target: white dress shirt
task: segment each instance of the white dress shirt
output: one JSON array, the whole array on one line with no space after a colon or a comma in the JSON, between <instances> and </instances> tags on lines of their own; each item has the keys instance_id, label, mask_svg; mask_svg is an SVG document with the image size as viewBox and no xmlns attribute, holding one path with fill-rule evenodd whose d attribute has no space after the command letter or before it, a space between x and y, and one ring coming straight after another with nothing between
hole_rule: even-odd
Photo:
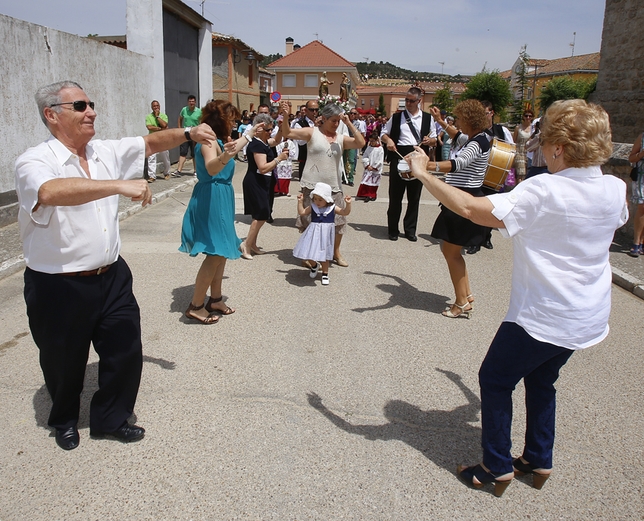
<instances>
[{"instance_id":1,"label":"white dress shirt","mask_svg":"<svg viewBox=\"0 0 644 521\"><path fill-rule=\"evenodd\" d=\"M75 206L53 206L41 205L33 212L38 202L38 193L41 186L48 181L61 178L88 178L81 166L79 158L52 135L47 141L29 149L16 160L16 189L19 201L19 222L25 260L28 267L36 271L47 273L61 273L91 270L114 263L118 258L120 247L118 220L119 195L115 195ZM91 178L95 180L128 179L142 177L145 157L145 143L142 136L108 141L94 140L87 145L86 152Z\"/></svg>"},{"instance_id":2,"label":"white dress shirt","mask_svg":"<svg viewBox=\"0 0 644 521\"><path fill-rule=\"evenodd\" d=\"M609 332L608 321L610 312L612 275L609 260L609 249L615 230L627 222L626 183L611 175L603 175L599 167L570 168L552 175L537 176L525 180L510 192L487 196L494 206L493 215L504 223L505 227L499 230L503 236L513 238L514 253L511 298L505 321L517 323L531 336L537 340L573 350L589 347L603 340Z\"/></svg>"},{"instance_id":3,"label":"white dress shirt","mask_svg":"<svg viewBox=\"0 0 644 521\"><path fill-rule=\"evenodd\" d=\"M400 136L397 145L402 146L415 146L419 144L415 137L414 137L405 117L405 111L401 113ZM425 137L421 133L421 131L423 112L419 110L416 115L412 115L408 112L411 122L416 129L421 140ZM390 135L391 131L393 115L383 128L381 132L381 137L384 135ZM429 138L436 138L437 135L433 116L430 115L430 129Z\"/></svg>"}]
</instances>

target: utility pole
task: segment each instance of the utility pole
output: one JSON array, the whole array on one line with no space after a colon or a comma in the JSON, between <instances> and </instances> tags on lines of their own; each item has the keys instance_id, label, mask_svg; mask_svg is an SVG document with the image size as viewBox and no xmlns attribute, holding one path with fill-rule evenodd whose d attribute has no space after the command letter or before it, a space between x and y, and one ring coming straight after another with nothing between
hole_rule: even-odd
<instances>
[{"instance_id":1,"label":"utility pole","mask_svg":"<svg viewBox=\"0 0 644 521\"><path fill-rule=\"evenodd\" d=\"M571 46L572 50L571 57L575 56L574 55L574 51L576 38L576 32L573 32L573 43L572 41L569 45Z\"/></svg>"},{"instance_id":2,"label":"utility pole","mask_svg":"<svg viewBox=\"0 0 644 521\"><path fill-rule=\"evenodd\" d=\"M443 60L442 62L438 62L441 66L441 75L443 75L443 70L445 62Z\"/></svg>"}]
</instances>

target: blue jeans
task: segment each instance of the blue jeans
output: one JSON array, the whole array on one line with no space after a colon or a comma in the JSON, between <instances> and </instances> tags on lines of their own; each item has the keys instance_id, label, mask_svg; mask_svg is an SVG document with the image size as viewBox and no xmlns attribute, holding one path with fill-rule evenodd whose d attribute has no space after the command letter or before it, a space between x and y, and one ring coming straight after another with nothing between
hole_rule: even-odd
<instances>
[{"instance_id":1,"label":"blue jeans","mask_svg":"<svg viewBox=\"0 0 644 521\"><path fill-rule=\"evenodd\" d=\"M499 328L479 371L479 380L481 392L481 406L483 463L492 473L497 475L512 472L511 439L512 409L512 393L519 381L524 378L527 421L523 458L538 468L552 469L552 453L554 444L556 391L554 385L559 375L559 371L574 351L534 339L520 326L512 322L503 322Z\"/></svg>"}]
</instances>

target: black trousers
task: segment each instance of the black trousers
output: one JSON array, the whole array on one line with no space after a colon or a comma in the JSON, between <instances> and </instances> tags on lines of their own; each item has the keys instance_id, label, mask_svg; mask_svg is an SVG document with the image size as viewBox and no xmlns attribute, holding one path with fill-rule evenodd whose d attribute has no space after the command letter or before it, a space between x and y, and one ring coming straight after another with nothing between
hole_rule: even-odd
<instances>
[{"instance_id":1,"label":"black trousers","mask_svg":"<svg viewBox=\"0 0 644 521\"><path fill-rule=\"evenodd\" d=\"M402 201L406 190L407 194L407 209L403 221L403 226L404 234L411 236L416 235L419 205L423 186L419 180L415 179L407 181L402 179L399 175L397 165L399 160L392 155L390 159L389 192L389 205L387 213L388 223L388 234L395 236L399 234L399 222L402 211ZM399 146L398 150L403 156L413 151L413 147Z\"/></svg>"},{"instance_id":2,"label":"black trousers","mask_svg":"<svg viewBox=\"0 0 644 521\"><path fill-rule=\"evenodd\" d=\"M90 430L111 432L119 428L133 412L141 378L142 358L140 311L132 290L132 274L125 261L120 257L108 271L99 275L84 277L41 273L27 268L24 275L25 287L24 293L31 332L40 352L40 362L46 385L53 403L48 423L53 428L64 429L77 425L85 371L91 342L99 356L98 378L99 388L93 396L90 408Z\"/></svg>"}]
</instances>

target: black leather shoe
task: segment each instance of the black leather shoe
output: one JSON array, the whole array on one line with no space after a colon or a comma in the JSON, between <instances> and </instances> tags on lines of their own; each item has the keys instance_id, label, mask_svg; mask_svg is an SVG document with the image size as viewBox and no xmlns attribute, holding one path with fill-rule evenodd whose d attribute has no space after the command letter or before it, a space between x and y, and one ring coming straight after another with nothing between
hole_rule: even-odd
<instances>
[{"instance_id":1,"label":"black leather shoe","mask_svg":"<svg viewBox=\"0 0 644 521\"><path fill-rule=\"evenodd\" d=\"M113 438L123 442L132 442L140 440L144 437L145 429L125 422L123 425L113 432L90 431L90 436L94 438Z\"/></svg>"},{"instance_id":2,"label":"black leather shoe","mask_svg":"<svg viewBox=\"0 0 644 521\"><path fill-rule=\"evenodd\" d=\"M416 235L405 234L405 236L408 240L412 242L416 242L418 240Z\"/></svg>"},{"instance_id":3,"label":"black leather shoe","mask_svg":"<svg viewBox=\"0 0 644 521\"><path fill-rule=\"evenodd\" d=\"M74 426L67 429L56 429L56 433L55 438L58 446L65 450L73 450L79 446L79 433L76 427Z\"/></svg>"},{"instance_id":4,"label":"black leather shoe","mask_svg":"<svg viewBox=\"0 0 644 521\"><path fill-rule=\"evenodd\" d=\"M483 247L490 250L493 249L493 246L490 240L487 240L483 245Z\"/></svg>"},{"instance_id":5,"label":"black leather shoe","mask_svg":"<svg viewBox=\"0 0 644 521\"><path fill-rule=\"evenodd\" d=\"M480 246L471 246L467 248L466 248L465 252L470 255L476 254L479 250L480 252Z\"/></svg>"},{"instance_id":6,"label":"black leather shoe","mask_svg":"<svg viewBox=\"0 0 644 521\"><path fill-rule=\"evenodd\" d=\"M389 236L388 234L389 240L393 241L397 241L398 239L398 234L394 235L389 234Z\"/></svg>"}]
</instances>

